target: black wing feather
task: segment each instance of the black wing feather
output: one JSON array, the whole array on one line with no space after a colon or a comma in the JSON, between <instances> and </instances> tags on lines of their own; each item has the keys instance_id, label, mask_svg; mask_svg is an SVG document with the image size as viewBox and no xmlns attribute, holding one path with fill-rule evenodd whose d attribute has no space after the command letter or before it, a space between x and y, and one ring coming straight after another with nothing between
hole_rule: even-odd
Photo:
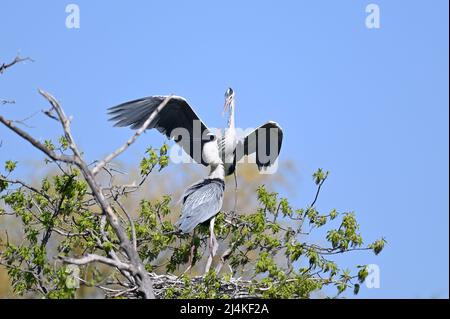
<instances>
[{"instance_id":1,"label":"black wing feather","mask_svg":"<svg viewBox=\"0 0 450 319\"><path fill-rule=\"evenodd\" d=\"M246 136L243 141L239 142L235 151L236 157L236 161L238 161L245 155L256 153L256 163L259 170L270 166L275 163L279 155L281 149L283 138L283 132L278 123L270 121L261 126Z\"/></svg>"},{"instance_id":2,"label":"black wing feather","mask_svg":"<svg viewBox=\"0 0 450 319\"><path fill-rule=\"evenodd\" d=\"M187 154L197 162L207 166L203 160L201 154L194 154L194 142L201 142L199 150L203 149L203 144L210 140L202 138L210 131L193 110L185 99L181 97L174 96L155 118L148 128L149 129L154 128L169 138L175 138L175 140L184 150ZM115 122L115 126L122 127L129 126L133 129L137 129L141 127L149 117L164 100L167 96L151 96L134 100L109 108L110 120ZM181 139L179 136L174 136L172 132L178 128L182 128L186 129L189 136L188 140ZM196 132L196 136L194 136L194 121L199 121L200 125L200 132Z\"/></svg>"}]
</instances>

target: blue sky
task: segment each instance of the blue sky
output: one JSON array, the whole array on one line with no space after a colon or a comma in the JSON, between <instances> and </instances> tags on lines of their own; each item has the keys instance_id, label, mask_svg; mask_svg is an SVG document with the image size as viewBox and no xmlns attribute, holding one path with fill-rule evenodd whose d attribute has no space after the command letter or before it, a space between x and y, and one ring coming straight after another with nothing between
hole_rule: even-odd
<instances>
[{"instance_id":1,"label":"blue sky","mask_svg":"<svg viewBox=\"0 0 450 319\"><path fill-rule=\"evenodd\" d=\"M112 128L106 117L105 108L127 100L149 95L174 93L187 97L203 120L211 127L223 127L224 119L220 116L225 89L231 85L236 91L237 122L244 128L258 125L270 119L280 123L286 133L281 158L295 160L299 171L292 203L299 208L309 202L314 191L310 176L318 166L330 170L331 174L320 200L319 209L355 210L361 225L361 230L368 242L383 236L389 241L386 250L378 257L368 254L351 254L343 261L349 265L375 263L381 268L381 289L361 288L360 298L394 298L449 297L449 250L448 91L448 1L442 1L203 1L72 1L80 6L80 29L67 29L65 25L67 1L18 1L2 0L0 26L0 63L12 60L17 52L33 58L35 62L17 66L0 76L0 98L17 100L14 106L0 106L0 112L7 117L20 119L48 106L36 90L42 88L54 94L73 118L73 132L89 159L99 158L121 144L130 134L129 130ZM0 162L12 158L24 165L43 156L0 126ZM139 141L119 159L132 163L137 161L148 145L159 145L165 139L152 132ZM59 136L58 127L41 116L31 118L29 131L41 138ZM367 29L365 7L372 2L380 5L381 29ZM30 173L21 167L18 174Z\"/></svg>"}]
</instances>

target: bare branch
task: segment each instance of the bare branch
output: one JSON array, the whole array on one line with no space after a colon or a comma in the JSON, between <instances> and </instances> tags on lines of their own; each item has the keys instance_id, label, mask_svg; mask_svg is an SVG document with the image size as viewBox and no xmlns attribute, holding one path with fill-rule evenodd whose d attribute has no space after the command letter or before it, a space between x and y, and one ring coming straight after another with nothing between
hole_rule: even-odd
<instances>
[{"instance_id":1,"label":"bare branch","mask_svg":"<svg viewBox=\"0 0 450 319\"><path fill-rule=\"evenodd\" d=\"M137 250L137 240L135 227L134 222L130 215L120 201L115 197L113 197L114 201L115 201L122 211L126 216L130 225L132 238L133 244L134 249Z\"/></svg>"},{"instance_id":2,"label":"bare branch","mask_svg":"<svg viewBox=\"0 0 450 319\"><path fill-rule=\"evenodd\" d=\"M4 105L7 104L15 104L15 101L13 100L8 100L0 99L0 104Z\"/></svg>"},{"instance_id":3,"label":"bare branch","mask_svg":"<svg viewBox=\"0 0 450 319\"><path fill-rule=\"evenodd\" d=\"M8 63L4 63L0 64L0 74L3 74L4 71L9 68L16 64L21 62L28 61L35 62L30 58L28 57L22 58L18 55L12 62Z\"/></svg>"},{"instance_id":4,"label":"bare branch","mask_svg":"<svg viewBox=\"0 0 450 319\"><path fill-rule=\"evenodd\" d=\"M95 262L103 263L104 264L115 267L118 269L123 270L134 272L134 271L133 267L129 264L121 262L121 261L94 254L89 254L85 256L80 258L60 257L59 257L63 262L76 265L84 265Z\"/></svg>"},{"instance_id":5,"label":"bare branch","mask_svg":"<svg viewBox=\"0 0 450 319\"><path fill-rule=\"evenodd\" d=\"M40 191L36 188L28 184L21 180L13 179L9 179L6 177L2 175L0 175L0 180L3 180L9 183L10 184L17 184L21 186L19 187L23 187L29 190L34 193L44 197L45 198L51 203L52 200L51 199L48 195L43 192Z\"/></svg>"},{"instance_id":6,"label":"bare branch","mask_svg":"<svg viewBox=\"0 0 450 319\"><path fill-rule=\"evenodd\" d=\"M71 133L70 126L70 122L68 118L66 116L63 110L59 104L53 96L46 92L40 89L38 90L41 95L48 100L52 107L56 112L58 116L59 120L62 125L66 138L69 144L69 146L74 153L75 158L76 158L81 161L81 154L78 149L75 143Z\"/></svg>"},{"instance_id":7,"label":"bare branch","mask_svg":"<svg viewBox=\"0 0 450 319\"><path fill-rule=\"evenodd\" d=\"M32 128L33 127L29 125L25 122L32 118L37 114L40 112L38 111L39 112L34 112L34 113L28 116L23 119L19 120L15 120L12 122L19 124L20 124L28 128Z\"/></svg>"},{"instance_id":8,"label":"bare branch","mask_svg":"<svg viewBox=\"0 0 450 319\"><path fill-rule=\"evenodd\" d=\"M57 117L56 116L52 114L53 108L48 109L50 110L41 110L41 112L50 118L54 120L59 121Z\"/></svg>"},{"instance_id":9,"label":"bare branch","mask_svg":"<svg viewBox=\"0 0 450 319\"><path fill-rule=\"evenodd\" d=\"M172 95L168 96L165 99L149 117L144 123L127 142L115 151L106 157L96 165L92 171L95 176L104 166L115 158L127 149L130 145L134 143L139 136L145 131L155 118L167 104L171 99Z\"/></svg>"},{"instance_id":10,"label":"bare branch","mask_svg":"<svg viewBox=\"0 0 450 319\"><path fill-rule=\"evenodd\" d=\"M27 141L42 152L46 154L50 158L55 161L59 161L73 164L75 161L74 157L70 156L56 154L53 150L51 150L39 141L34 138L26 132L14 125L13 121L5 119L4 117L0 115L0 122L8 128Z\"/></svg>"}]
</instances>

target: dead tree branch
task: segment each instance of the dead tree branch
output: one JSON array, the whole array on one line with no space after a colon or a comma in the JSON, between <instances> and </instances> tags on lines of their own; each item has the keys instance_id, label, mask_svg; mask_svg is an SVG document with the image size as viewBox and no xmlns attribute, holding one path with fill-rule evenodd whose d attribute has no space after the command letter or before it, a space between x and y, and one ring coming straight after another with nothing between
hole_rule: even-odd
<instances>
[{"instance_id":1,"label":"dead tree branch","mask_svg":"<svg viewBox=\"0 0 450 319\"><path fill-rule=\"evenodd\" d=\"M4 117L0 115L0 122L32 145L39 150L45 154L50 158L55 161L66 162L64 163L74 164L75 162L74 157L65 155L59 155L45 146L45 145L33 137L23 130L14 125L13 121L5 119Z\"/></svg>"},{"instance_id":2,"label":"dead tree branch","mask_svg":"<svg viewBox=\"0 0 450 319\"><path fill-rule=\"evenodd\" d=\"M30 58L28 57L22 58L18 55L19 56L16 56L14 60L9 63L4 63L0 64L0 74L3 74L4 71L9 68L16 64L21 62L28 61L35 62Z\"/></svg>"},{"instance_id":3,"label":"dead tree branch","mask_svg":"<svg viewBox=\"0 0 450 319\"><path fill-rule=\"evenodd\" d=\"M0 99L0 104L4 105L7 104L15 104L15 101L13 100L8 100Z\"/></svg>"},{"instance_id":4,"label":"dead tree branch","mask_svg":"<svg viewBox=\"0 0 450 319\"><path fill-rule=\"evenodd\" d=\"M79 258L77 258L61 257L60 259L64 261L66 263L68 263L76 265L86 265L94 262L98 262L104 264L115 267L120 270L124 270L133 272L135 271L132 266L132 265L116 260L102 256L94 254L89 254L83 257Z\"/></svg>"}]
</instances>

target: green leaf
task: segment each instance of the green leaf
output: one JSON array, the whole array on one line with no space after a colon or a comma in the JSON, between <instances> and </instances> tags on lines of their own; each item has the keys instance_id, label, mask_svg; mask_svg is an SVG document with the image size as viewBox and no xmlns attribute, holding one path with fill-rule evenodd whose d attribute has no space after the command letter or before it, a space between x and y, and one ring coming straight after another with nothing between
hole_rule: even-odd
<instances>
[{"instance_id":1,"label":"green leaf","mask_svg":"<svg viewBox=\"0 0 450 319\"><path fill-rule=\"evenodd\" d=\"M376 241L369 246L369 248L371 248L375 254L376 255L378 255L383 249L386 243L386 241L383 237L382 239Z\"/></svg>"},{"instance_id":2,"label":"green leaf","mask_svg":"<svg viewBox=\"0 0 450 319\"><path fill-rule=\"evenodd\" d=\"M63 150L67 150L69 146L68 142L65 136L61 136L59 139L60 146Z\"/></svg>"},{"instance_id":3,"label":"green leaf","mask_svg":"<svg viewBox=\"0 0 450 319\"><path fill-rule=\"evenodd\" d=\"M16 168L17 162L11 161L12 160L7 160L5 163L5 170L10 173L11 172Z\"/></svg>"},{"instance_id":4,"label":"green leaf","mask_svg":"<svg viewBox=\"0 0 450 319\"><path fill-rule=\"evenodd\" d=\"M45 147L51 151L55 150L55 147L52 141L50 140L45 140L44 143Z\"/></svg>"},{"instance_id":5,"label":"green leaf","mask_svg":"<svg viewBox=\"0 0 450 319\"><path fill-rule=\"evenodd\" d=\"M319 168L313 175L314 182L318 185L321 183L328 177L329 173L328 171L324 172L322 168Z\"/></svg>"},{"instance_id":6,"label":"green leaf","mask_svg":"<svg viewBox=\"0 0 450 319\"><path fill-rule=\"evenodd\" d=\"M7 189L9 184L8 183L7 181L3 179L4 178L0 176L0 192L1 192Z\"/></svg>"},{"instance_id":7,"label":"green leaf","mask_svg":"<svg viewBox=\"0 0 450 319\"><path fill-rule=\"evenodd\" d=\"M360 285L359 284L355 284L354 287L353 291L356 296L358 294L360 289Z\"/></svg>"},{"instance_id":8,"label":"green leaf","mask_svg":"<svg viewBox=\"0 0 450 319\"><path fill-rule=\"evenodd\" d=\"M363 283L368 275L368 267L366 266L360 266L361 269L359 270L358 275L358 281L361 283Z\"/></svg>"},{"instance_id":9,"label":"green leaf","mask_svg":"<svg viewBox=\"0 0 450 319\"><path fill-rule=\"evenodd\" d=\"M337 217L338 213L337 213L336 209L334 209L330 212L330 216L331 220L333 220Z\"/></svg>"}]
</instances>

